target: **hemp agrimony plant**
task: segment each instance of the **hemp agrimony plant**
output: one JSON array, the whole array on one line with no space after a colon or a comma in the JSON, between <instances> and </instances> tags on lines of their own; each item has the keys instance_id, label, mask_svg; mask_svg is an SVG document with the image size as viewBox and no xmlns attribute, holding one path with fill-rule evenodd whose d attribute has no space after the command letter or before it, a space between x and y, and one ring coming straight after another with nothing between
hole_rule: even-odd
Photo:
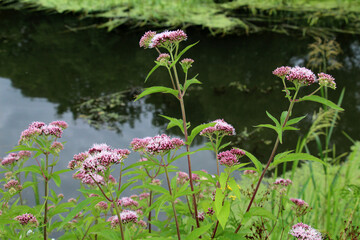
<instances>
[{"instance_id":1,"label":"hemp agrimony plant","mask_svg":"<svg viewBox=\"0 0 360 240\"><path fill-rule=\"evenodd\" d=\"M0 238L5 239L46 239L55 230L64 234L58 239L123 239L198 239L286 239L290 238L315 240L322 239L322 233L305 223L312 207L302 199L289 196L289 187L295 183L294 179L279 179L263 184L265 175L268 169L277 167L281 163L304 160L328 164L311 154L288 151L276 154L278 146L283 143L285 131L297 131L296 125L306 116L292 117L295 104L306 101L317 102L339 111L343 109L330 101L315 94L320 90L329 87L335 90L336 86L333 76L320 72L317 78L311 70L301 67L279 67L272 72L280 78L284 87L285 100L289 102L289 108L282 113L279 119L266 112L274 124L261 124L257 126L271 129L276 132L277 137L268 161L265 166L251 153L225 142L226 137L235 135L235 128L224 120L220 119L194 127L187 122L184 101L185 94L191 85L202 83L195 77L189 77L189 70L195 62L191 58L180 59L195 43L184 48L180 46L188 38L183 30L158 33L152 31L146 32L140 41L140 47L157 50L158 56L155 61L155 65L146 78L145 83L155 70L161 68L169 74L169 81L162 86L155 86L147 88L137 96L136 100L153 93L163 93L173 95L179 103L181 118L162 116L169 121L168 128L178 127L185 139L174 138L164 134L151 137L135 138L130 142L130 148L139 155L139 161L130 165L125 162L131 150L113 148L106 144L95 144L86 151L75 155L68 165L68 169L53 172L64 144L58 141L67 125L64 121L56 121L47 125L41 122L33 122L21 135L19 143L10 154L1 161L4 176L0 202ZM60 173L74 170L73 178L80 181L80 197L63 202L64 196L49 188L49 183L52 179L59 187L61 183ZM216 158L216 174L210 174L205 170L193 171L190 156L199 151L213 151ZM28 207L20 191L31 186L35 192L36 206L32 208ZM197 134L209 140L205 147L190 152L190 147ZM36 175L40 176L44 183L44 196L41 205ZM173 163L187 159L188 172L181 172ZM310 94L301 97L301 88L310 87L316 83L320 85ZM35 176L32 182L22 182L30 172ZM24 167L24 163L30 158L34 159L34 165ZM125 190L138 193L128 196L123 196ZM209 164L209 159L195 159L205 164ZM241 182L234 180L240 173L243 177ZM355 234L344 229L344 236ZM130 180L123 182L123 176L128 176ZM353 213L349 221L353 219Z\"/></svg>"}]
</instances>

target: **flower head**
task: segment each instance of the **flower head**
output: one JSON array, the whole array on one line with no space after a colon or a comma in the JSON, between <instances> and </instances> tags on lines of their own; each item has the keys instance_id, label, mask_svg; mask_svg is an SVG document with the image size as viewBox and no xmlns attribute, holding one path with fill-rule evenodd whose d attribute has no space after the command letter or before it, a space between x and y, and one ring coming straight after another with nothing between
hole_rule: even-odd
<instances>
[{"instance_id":1,"label":"flower head","mask_svg":"<svg viewBox=\"0 0 360 240\"><path fill-rule=\"evenodd\" d=\"M102 201L98 203L95 205L95 208L99 210L100 211L107 211L108 207L109 207L107 203L104 201Z\"/></svg>"},{"instance_id":2,"label":"flower head","mask_svg":"<svg viewBox=\"0 0 360 240\"><path fill-rule=\"evenodd\" d=\"M64 149L64 147L62 143L55 141L54 141L51 146L50 149L54 150L57 154L58 153L62 150Z\"/></svg>"},{"instance_id":3,"label":"flower head","mask_svg":"<svg viewBox=\"0 0 360 240\"><path fill-rule=\"evenodd\" d=\"M156 155L158 154L162 155L172 150L178 149L185 144L182 139L176 138L171 138L168 136L164 134L160 135L158 135L154 137L150 138L145 148L146 152L152 155Z\"/></svg>"},{"instance_id":4,"label":"flower head","mask_svg":"<svg viewBox=\"0 0 360 240\"><path fill-rule=\"evenodd\" d=\"M307 204L304 200L300 199L290 198L290 202L291 201L299 207L307 207L309 206L308 203Z\"/></svg>"},{"instance_id":5,"label":"flower head","mask_svg":"<svg viewBox=\"0 0 360 240\"><path fill-rule=\"evenodd\" d=\"M187 173L183 172L178 172L177 183L183 185L181 184L185 184L188 180L189 182L189 175Z\"/></svg>"},{"instance_id":6,"label":"flower head","mask_svg":"<svg viewBox=\"0 0 360 240\"><path fill-rule=\"evenodd\" d=\"M321 240L322 238L321 233L320 233L315 229L310 226L303 223L298 223L294 225L293 224L292 228L289 233L290 234L295 237L299 240Z\"/></svg>"},{"instance_id":7,"label":"flower head","mask_svg":"<svg viewBox=\"0 0 360 240\"><path fill-rule=\"evenodd\" d=\"M290 69L290 73L286 76L286 79L292 82L301 84L302 85L310 85L314 83L316 79L315 74L310 70L306 68L297 66Z\"/></svg>"},{"instance_id":8,"label":"flower head","mask_svg":"<svg viewBox=\"0 0 360 240\"><path fill-rule=\"evenodd\" d=\"M229 167L231 167L239 163L238 161L239 159L240 158L245 155L245 152L242 150L233 148L233 149L219 153L217 156L218 159L220 164Z\"/></svg>"},{"instance_id":9,"label":"flower head","mask_svg":"<svg viewBox=\"0 0 360 240\"><path fill-rule=\"evenodd\" d=\"M320 86L331 87L329 88L336 89L336 85L335 78L328 74L322 73L318 73L318 81Z\"/></svg>"},{"instance_id":10,"label":"flower head","mask_svg":"<svg viewBox=\"0 0 360 240\"><path fill-rule=\"evenodd\" d=\"M151 42L148 46L150 48L161 47L165 47L165 48L172 44L177 44L187 39L187 36L184 31L180 30L177 30L173 31L165 31L156 35L152 37Z\"/></svg>"},{"instance_id":11,"label":"flower head","mask_svg":"<svg viewBox=\"0 0 360 240\"><path fill-rule=\"evenodd\" d=\"M10 180L4 185L5 190L6 189L16 189L14 190L18 191L22 190L23 187L22 186L17 180L12 180L14 179Z\"/></svg>"},{"instance_id":12,"label":"flower head","mask_svg":"<svg viewBox=\"0 0 360 240\"><path fill-rule=\"evenodd\" d=\"M136 212L129 210L125 210L120 213L120 217L123 224L126 224L131 222L136 223L137 223L137 221L138 217ZM111 222L112 229L118 226L119 224L119 220L117 216L112 216L106 221Z\"/></svg>"},{"instance_id":13,"label":"flower head","mask_svg":"<svg viewBox=\"0 0 360 240\"><path fill-rule=\"evenodd\" d=\"M145 49L150 47L149 46L153 37L156 35L156 32L152 31L149 31L145 33L141 38L139 44L139 46L145 48Z\"/></svg>"},{"instance_id":14,"label":"flower head","mask_svg":"<svg viewBox=\"0 0 360 240\"><path fill-rule=\"evenodd\" d=\"M30 224L32 226L36 226L34 227L38 226L38 222L36 218L33 214L27 213L25 213L25 214L17 216L13 219L17 220L21 225L25 225Z\"/></svg>"},{"instance_id":15,"label":"flower head","mask_svg":"<svg viewBox=\"0 0 360 240\"><path fill-rule=\"evenodd\" d=\"M292 182L290 179L284 179L280 178L278 179L273 183L276 185L287 186L293 183Z\"/></svg>"},{"instance_id":16,"label":"flower head","mask_svg":"<svg viewBox=\"0 0 360 240\"><path fill-rule=\"evenodd\" d=\"M129 197L124 197L122 198L117 201L117 205L119 206L126 207L137 207L139 206L138 202Z\"/></svg>"},{"instance_id":17,"label":"flower head","mask_svg":"<svg viewBox=\"0 0 360 240\"><path fill-rule=\"evenodd\" d=\"M282 78L289 74L291 69L291 67L287 66L283 66L276 68L272 73L277 76L281 78Z\"/></svg>"},{"instance_id":18,"label":"flower head","mask_svg":"<svg viewBox=\"0 0 360 240\"><path fill-rule=\"evenodd\" d=\"M190 58L186 58L180 61L180 65L181 65L185 73L186 72L187 72L189 68L193 67L192 66L192 63L194 63L194 60Z\"/></svg>"},{"instance_id":19,"label":"flower head","mask_svg":"<svg viewBox=\"0 0 360 240\"><path fill-rule=\"evenodd\" d=\"M231 135L229 136L235 135L235 131L234 127L226 122L222 119L218 119L212 122L216 124L212 127L209 127L204 129L200 132L200 136L201 135L209 136L213 134L224 135Z\"/></svg>"},{"instance_id":20,"label":"flower head","mask_svg":"<svg viewBox=\"0 0 360 240\"><path fill-rule=\"evenodd\" d=\"M102 185L105 184L105 180L103 176L102 176L105 170L109 169L112 165L121 163L130 153L130 151L126 149L113 149L109 146L105 144L94 144L86 153L82 153L74 155L74 159L69 162L68 168L73 169L80 168L73 176L74 178L79 179L85 184L94 185L97 183ZM113 183L117 181L110 175L108 178L109 181Z\"/></svg>"},{"instance_id":21,"label":"flower head","mask_svg":"<svg viewBox=\"0 0 360 240\"><path fill-rule=\"evenodd\" d=\"M160 65L164 66L169 65L170 55L166 53L161 53L156 60Z\"/></svg>"},{"instance_id":22,"label":"flower head","mask_svg":"<svg viewBox=\"0 0 360 240\"><path fill-rule=\"evenodd\" d=\"M22 132L20 137L19 144L24 144L22 143L30 141L32 140L38 136L42 135L43 136L48 136L57 138L61 138L63 131L64 128L65 130L68 126L66 122L62 121L55 121L47 125L42 122L35 122L31 123L27 129Z\"/></svg>"}]
</instances>

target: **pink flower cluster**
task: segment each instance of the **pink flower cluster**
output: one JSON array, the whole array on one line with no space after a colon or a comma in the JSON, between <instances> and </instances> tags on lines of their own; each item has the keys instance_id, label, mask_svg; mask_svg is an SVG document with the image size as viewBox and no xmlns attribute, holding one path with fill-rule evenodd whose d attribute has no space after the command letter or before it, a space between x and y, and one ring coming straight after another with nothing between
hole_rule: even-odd
<instances>
[{"instance_id":1,"label":"pink flower cluster","mask_svg":"<svg viewBox=\"0 0 360 240\"><path fill-rule=\"evenodd\" d=\"M21 225L25 225L29 224L33 226L38 226L38 222L36 218L33 214L25 213L25 214L17 216L13 219L17 220Z\"/></svg>"},{"instance_id":2,"label":"pink flower cluster","mask_svg":"<svg viewBox=\"0 0 360 240\"><path fill-rule=\"evenodd\" d=\"M290 202L291 201L299 207L307 207L309 206L308 203L307 204L304 200L300 199L290 198Z\"/></svg>"},{"instance_id":3,"label":"pink flower cluster","mask_svg":"<svg viewBox=\"0 0 360 240\"><path fill-rule=\"evenodd\" d=\"M273 183L276 185L288 186L288 185L292 184L292 181L289 179L284 179L280 178L278 179Z\"/></svg>"},{"instance_id":4,"label":"pink flower cluster","mask_svg":"<svg viewBox=\"0 0 360 240\"><path fill-rule=\"evenodd\" d=\"M314 83L316 79L315 74L310 70L306 68L296 66L298 67L295 67L291 68L290 72L286 77L286 79L293 82L297 82L304 85L310 85Z\"/></svg>"},{"instance_id":5,"label":"pink flower cluster","mask_svg":"<svg viewBox=\"0 0 360 240\"><path fill-rule=\"evenodd\" d=\"M141 200L146 199L150 197L150 194L148 193L143 193L139 195L139 200Z\"/></svg>"},{"instance_id":6,"label":"pink flower cluster","mask_svg":"<svg viewBox=\"0 0 360 240\"><path fill-rule=\"evenodd\" d=\"M185 184L188 180L189 182L189 175L187 173L183 172L178 172L177 183L181 185ZM199 181L200 179L199 175L194 173L192 173L192 180L195 181Z\"/></svg>"},{"instance_id":7,"label":"pink flower cluster","mask_svg":"<svg viewBox=\"0 0 360 240\"><path fill-rule=\"evenodd\" d=\"M281 78L282 78L289 74L291 69L291 67L287 66L281 66L283 67L279 67L275 69L272 73L277 76Z\"/></svg>"},{"instance_id":8,"label":"pink flower cluster","mask_svg":"<svg viewBox=\"0 0 360 240\"><path fill-rule=\"evenodd\" d=\"M318 73L318 81L320 86L331 87L329 88L336 89L336 87L335 78L328 74L322 73Z\"/></svg>"},{"instance_id":9,"label":"pink flower cluster","mask_svg":"<svg viewBox=\"0 0 360 240\"><path fill-rule=\"evenodd\" d=\"M184 141L178 138L171 138L168 136L164 134L160 135L158 135L154 137L147 137L142 139L136 138L133 139L130 145L134 151L145 152L151 155L156 155L158 154L163 155L167 153L171 150L178 149L182 146L185 145Z\"/></svg>"},{"instance_id":10,"label":"pink flower cluster","mask_svg":"<svg viewBox=\"0 0 360 240\"><path fill-rule=\"evenodd\" d=\"M321 233L319 232L315 229L310 226L303 223L298 223L294 225L293 224L292 228L289 233L290 234L299 240L321 240L322 238Z\"/></svg>"},{"instance_id":11,"label":"pink flower cluster","mask_svg":"<svg viewBox=\"0 0 360 240\"><path fill-rule=\"evenodd\" d=\"M245 155L245 152L242 150L233 148L233 149L219 153L217 156L218 159L221 165L225 165L226 166L231 167L239 163L238 159Z\"/></svg>"},{"instance_id":12,"label":"pink flower cluster","mask_svg":"<svg viewBox=\"0 0 360 240\"><path fill-rule=\"evenodd\" d=\"M171 44L176 44L187 39L187 36L184 31L180 30L176 30L174 31L165 31L161 33L155 34L157 33L153 31L149 31L144 34L141 38L139 43L140 47L147 48L166 47Z\"/></svg>"},{"instance_id":13,"label":"pink flower cluster","mask_svg":"<svg viewBox=\"0 0 360 240\"><path fill-rule=\"evenodd\" d=\"M81 180L85 184L93 185L97 183L102 185L106 183L102 175L105 170L109 169L112 165L121 163L130 153L130 151L126 149L111 149L111 147L105 144L94 144L87 152L74 155L73 160L69 161L68 168L73 170L79 167L79 170L75 173L73 177ZM110 175L109 180L114 183L117 181Z\"/></svg>"},{"instance_id":14,"label":"pink flower cluster","mask_svg":"<svg viewBox=\"0 0 360 240\"><path fill-rule=\"evenodd\" d=\"M129 197L124 197L120 199L117 201L117 205L119 206L132 208L130 207L137 207L139 206L138 202Z\"/></svg>"},{"instance_id":15,"label":"pink flower cluster","mask_svg":"<svg viewBox=\"0 0 360 240\"><path fill-rule=\"evenodd\" d=\"M257 172L254 170L245 170L244 173L244 175L255 175Z\"/></svg>"},{"instance_id":16,"label":"pink flower cluster","mask_svg":"<svg viewBox=\"0 0 360 240\"><path fill-rule=\"evenodd\" d=\"M156 32L152 31L149 31L145 33L141 38L139 44L139 46L145 48L145 49L150 47L149 46L153 37L156 35Z\"/></svg>"},{"instance_id":17,"label":"pink flower cluster","mask_svg":"<svg viewBox=\"0 0 360 240\"><path fill-rule=\"evenodd\" d=\"M21 160L29 158L31 156L31 152L29 151L21 151L18 153L11 153L6 156L1 162L1 163L3 166L8 165L10 165Z\"/></svg>"},{"instance_id":18,"label":"pink flower cluster","mask_svg":"<svg viewBox=\"0 0 360 240\"><path fill-rule=\"evenodd\" d=\"M129 210L125 210L120 213L120 217L123 224L126 224L131 222L136 223L137 223L138 217L136 212ZM117 216L112 216L106 221L111 222L111 224L112 228L116 228L119 224L119 220Z\"/></svg>"},{"instance_id":19,"label":"pink flower cluster","mask_svg":"<svg viewBox=\"0 0 360 240\"><path fill-rule=\"evenodd\" d=\"M10 180L4 185L5 190L6 189L10 189L13 188L17 191L23 190L22 189L22 185L16 180L12 180L14 179Z\"/></svg>"},{"instance_id":20,"label":"pink flower cluster","mask_svg":"<svg viewBox=\"0 0 360 240\"><path fill-rule=\"evenodd\" d=\"M212 127L210 127L203 129L200 133L200 135L204 135L209 137L213 134L222 135L231 135L229 136L235 135L235 131L234 127L226 122L222 119L218 119L212 122L216 124Z\"/></svg>"},{"instance_id":21,"label":"pink flower cluster","mask_svg":"<svg viewBox=\"0 0 360 240\"><path fill-rule=\"evenodd\" d=\"M107 210L109 206L108 205L105 201L102 201L98 203L95 205L95 208L99 210L100 211L105 211Z\"/></svg>"},{"instance_id":22,"label":"pink flower cluster","mask_svg":"<svg viewBox=\"0 0 360 240\"><path fill-rule=\"evenodd\" d=\"M163 54L160 54L156 60L158 62L162 65L166 65L168 64L170 59L170 55L165 53L161 53Z\"/></svg>"},{"instance_id":23,"label":"pink flower cluster","mask_svg":"<svg viewBox=\"0 0 360 240\"><path fill-rule=\"evenodd\" d=\"M34 122L30 124L28 128L22 132L20 137L19 144L30 141L36 137L41 135L44 136L49 136L57 138L61 138L64 128L65 130L68 126L67 122L62 121L54 121L47 125L42 122Z\"/></svg>"}]
</instances>

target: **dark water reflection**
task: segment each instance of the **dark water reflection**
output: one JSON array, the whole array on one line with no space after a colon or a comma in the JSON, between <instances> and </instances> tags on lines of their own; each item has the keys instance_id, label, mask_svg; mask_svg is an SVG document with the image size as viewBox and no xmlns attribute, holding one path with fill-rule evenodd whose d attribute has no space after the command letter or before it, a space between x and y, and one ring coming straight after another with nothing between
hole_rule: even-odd
<instances>
[{"instance_id":1,"label":"dark water reflection","mask_svg":"<svg viewBox=\"0 0 360 240\"><path fill-rule=\"evenodd\" d=\"M78 22L73 16L45 15L37 13L26 13L2 11L0 15L0 83L1 87L0 148L2 157L16 144L20 133L31 122L37 120L47 122L57 119L67 120L71 126L64 135L67 144L62 156L62 161L58 168L65 168L72 156L89 148L92 143L106 142L114 147L127 147L133 137L153 136L166 130L166 121L159 114L180 118L179 106L172 96L157 94L135 103L130 100L131 94L124 101L119 113L127 117L116 124L120 131L109 130L104 126L99 130L88 125L86 121L80 118L81 114L76 106L86 100L126 90L135 93L138 88L169 82L165 72L157 71L148 83L143 82L157 55L155 51L139 49L138 40L145 30L121 29L108 33L104 30L92 29L72 32L68 29L91 23L87 21ZM265 109L277 117L288 106L281 92L281 82L271 74L272 70L281 65L304 65L307 61L308 44L312 42L312 38L294 37L272 34L244 36L211 37L206 32L195 30L188 30L188 43L201 42L185 55L196 60L191 74L200 73L198 78L205 84L193 88L185 99L188 118L193 126L219 118L223 118L234 126L238 132L252 132L254 125L270 121L265 118ZM333 139L339 153L349 150L350 143L340 132L345 131L355 139L359 139L360 127L358 123L360 107L359 83L360 63L360 42L356 36L339 36L337 40L341 45L344 53L338 58L344 65L343 69L331 72L337 80L338 90L330 92L330 100L337 101L341 91L346 86L346 94L343 105L347 112L342 114ZM269 131L264 131L240 139L241 147L250 151L264 161L270 150L269 141L274 141L274 134ZM309 125L311 114L319 108L318 104L300 103L296 107L293 115L309 114L304 124ZM215 172L215 160L211 153L203 153L195 156L195 169L199 170L205 165L200 159L210 161L208 171ZM284 137L288 144L281 146L282 150L294 148L299 133L289 133ZM64 180L64 186L72 186L66 191L72 196L77 196L70 174ZM204 144L204 139L198 138L195 143L199 146ZM185 163L178 163L182 171L186 169ZM129 161L136 161L137 157L134 153ZM168 132L173 135L179 134L175 129ZM230 140L238 141L239 136Z\"/></svg>"}]
</instances>

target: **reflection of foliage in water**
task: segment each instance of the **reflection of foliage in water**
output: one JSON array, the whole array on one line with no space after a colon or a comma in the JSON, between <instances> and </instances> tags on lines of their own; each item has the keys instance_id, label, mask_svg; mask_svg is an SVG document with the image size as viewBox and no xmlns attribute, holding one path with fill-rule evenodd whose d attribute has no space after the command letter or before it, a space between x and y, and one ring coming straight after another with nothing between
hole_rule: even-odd
<instances>
[{"instance_id":1,"label":"reflection of foliage in water","mask_svg":"<svg viewBox=\"0 0 360 240\"><path fill-rule=\"evenodd\" d=\"M79 114L79 117L86 119L90 125L97 129L100 129L106 126L109 130L114 130L118 133L121 133L121 127L125 122L129 122L133 119L140 117L135 115L139 115L140 111L139 109L135 110L135 108L140 108L140 106L137 106L127 99L131 91L122 91L115 93L96 98L90 99L82 103L77 106L77 114Z\"/></svg>"}]
</instances>

